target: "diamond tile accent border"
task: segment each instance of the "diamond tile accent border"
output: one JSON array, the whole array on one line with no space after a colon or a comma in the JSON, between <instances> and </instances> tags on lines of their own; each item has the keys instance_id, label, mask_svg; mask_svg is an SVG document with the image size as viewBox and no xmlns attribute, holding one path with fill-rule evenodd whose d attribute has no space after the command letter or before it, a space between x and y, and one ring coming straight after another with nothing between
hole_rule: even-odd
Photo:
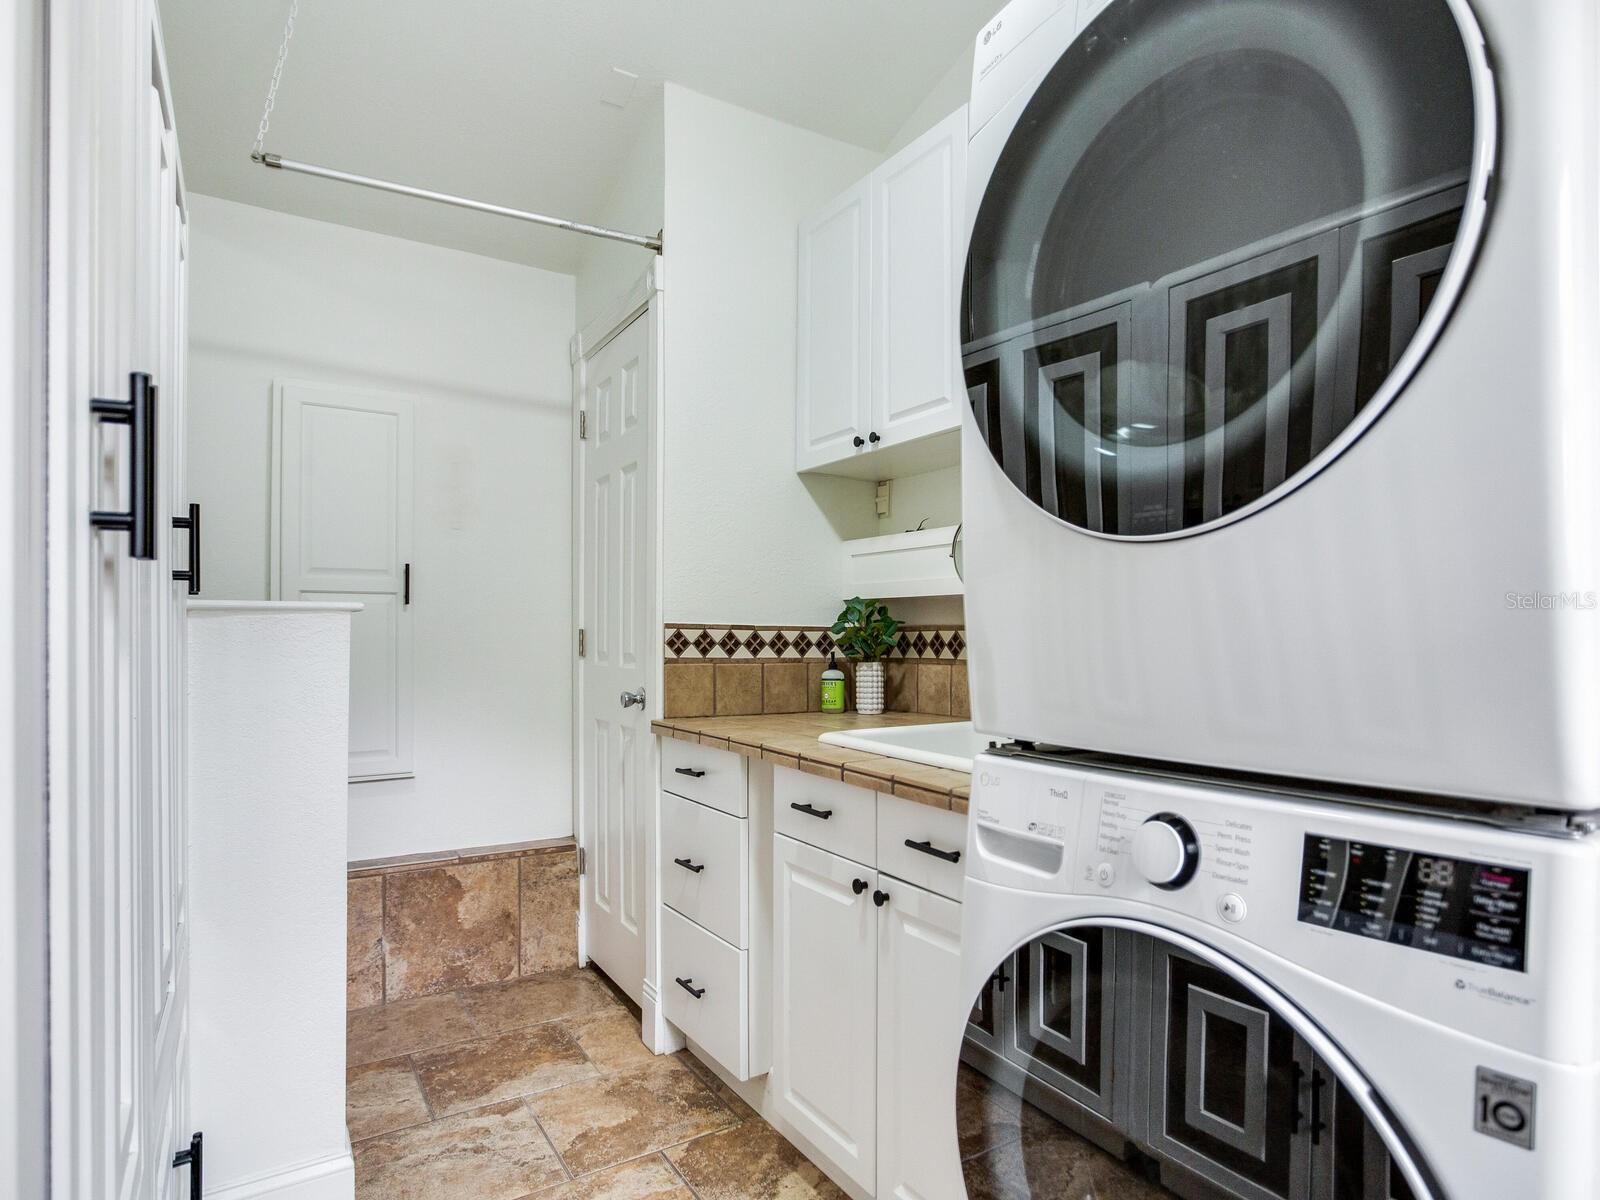
<instances>
[{"instance_id":1,"label":"diamond tile accent border","mask_svg":"<svg viewBox=\"0 0 1600 1200\"><path fill-rule=\"evenodd\" d=\"M826 659L835 644L828 627L793 627L771 628L683 623L669 623L664 627L663 650L665 662L732 661L789 661ZM967 648L964 629L923 626L905 626L894 649L888 656L890 660L964 662Z\"/></svg>"}]
</instances>

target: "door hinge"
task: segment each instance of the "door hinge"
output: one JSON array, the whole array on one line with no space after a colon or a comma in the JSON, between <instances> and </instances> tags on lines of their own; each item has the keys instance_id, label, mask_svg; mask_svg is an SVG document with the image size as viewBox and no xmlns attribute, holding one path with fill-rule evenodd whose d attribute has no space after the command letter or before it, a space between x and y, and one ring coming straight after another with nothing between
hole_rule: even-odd
<instances>
[{"instance_id":1,"label":"door hinge","mask_svg":"<svg viewBox=\"0 0 1600 1200\"><path fill-rule=\"evenodd\" d=\"M584 658L586 653L586 632L582 627L577 632L577 654L580 659Z\"/></svg>"},{"instance_id":2,"label":"door hinge","mask_svg":"<svg viewBox=\"0 0 1600 1200\"><path fill-rule=\"evenodd\" d=\"M577 853L578 875L582 878L586 873L586 851L584 847L579 847Z\"/></svg>"},{"instance_id":3,"label":"door hinge","mask_svg":"<svg viewBox=\"0 0 1600 1200\"><path fill-rule=\"evenodd\" d=\"M587 439L587 415L585 410L580 409L578 413L578 436L581 441Z\"/></svg>"}]
</instances>

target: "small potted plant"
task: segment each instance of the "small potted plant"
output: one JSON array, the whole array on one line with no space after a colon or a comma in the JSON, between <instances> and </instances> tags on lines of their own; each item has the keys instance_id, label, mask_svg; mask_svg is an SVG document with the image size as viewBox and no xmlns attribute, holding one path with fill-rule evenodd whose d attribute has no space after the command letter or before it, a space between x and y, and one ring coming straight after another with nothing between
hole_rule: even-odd
<instances>
[{"instance_id":1,"label":"small potted plant","mask_svg":"<svg viewBox=\"0 0 1600 1200\"><path fill-rule=\"evenodd\" d=\"M874 715L883 712L885 690L883 658L896 645L901 623L890 616L887 607L879 600L856 597L849 600L831 628L831 632L840 651L858 663L855 673L856 709L859 714Z\"/></svg>"}]
</instances>

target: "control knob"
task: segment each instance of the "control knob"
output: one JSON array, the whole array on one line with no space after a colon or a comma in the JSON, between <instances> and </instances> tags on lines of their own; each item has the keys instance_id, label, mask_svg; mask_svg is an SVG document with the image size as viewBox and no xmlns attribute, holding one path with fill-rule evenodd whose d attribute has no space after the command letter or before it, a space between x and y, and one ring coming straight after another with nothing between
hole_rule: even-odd
<instances>
[{"instance_id":1,"label":"control knob","mask_svg":"<svg viewBox=\"0 0 1600 1200\"><path fill-rule=\"evenodd\" d=\"M1169 890L1181 888L1194 876L1199 860L1199 843L1192 826L1176 813L1162 812L1149 817L1135 833L1132 847L1135 866L1143 878L1158 887Z\"/></svg>"}]
</instances>

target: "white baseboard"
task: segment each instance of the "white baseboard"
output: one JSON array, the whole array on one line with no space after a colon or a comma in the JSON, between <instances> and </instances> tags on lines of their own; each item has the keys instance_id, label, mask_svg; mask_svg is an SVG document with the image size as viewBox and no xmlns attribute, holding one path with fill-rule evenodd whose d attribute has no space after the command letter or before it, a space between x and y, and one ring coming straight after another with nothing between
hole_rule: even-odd
<instances>
[{"instance_id":1,"label":"white baseboard","mask_svg":"<svg viewBox=\"0 0 1600 1200\"><path fill-rule=\"evenodd\" d=\"M314 1162L300 1164L249 1179L206 1190L206 1200L345 1200L354 1200L355 1190L354 1160L347 1141L346 1148L342 1153Z\"/></svg>"},{"instance_id":2,"label":"white baseboard","mask_svg":"<svg viewBox=\"0 0 1600 1200\"><path fill-rule=\"evenodd\" d=\"M647 980L643 985L641 999L642 1026L641 1035L647 1047L657 1054L670 1054L687 1047L687 1042L683 1034L664 1017L655 987Z\"/></svg>"}]
</instances>

